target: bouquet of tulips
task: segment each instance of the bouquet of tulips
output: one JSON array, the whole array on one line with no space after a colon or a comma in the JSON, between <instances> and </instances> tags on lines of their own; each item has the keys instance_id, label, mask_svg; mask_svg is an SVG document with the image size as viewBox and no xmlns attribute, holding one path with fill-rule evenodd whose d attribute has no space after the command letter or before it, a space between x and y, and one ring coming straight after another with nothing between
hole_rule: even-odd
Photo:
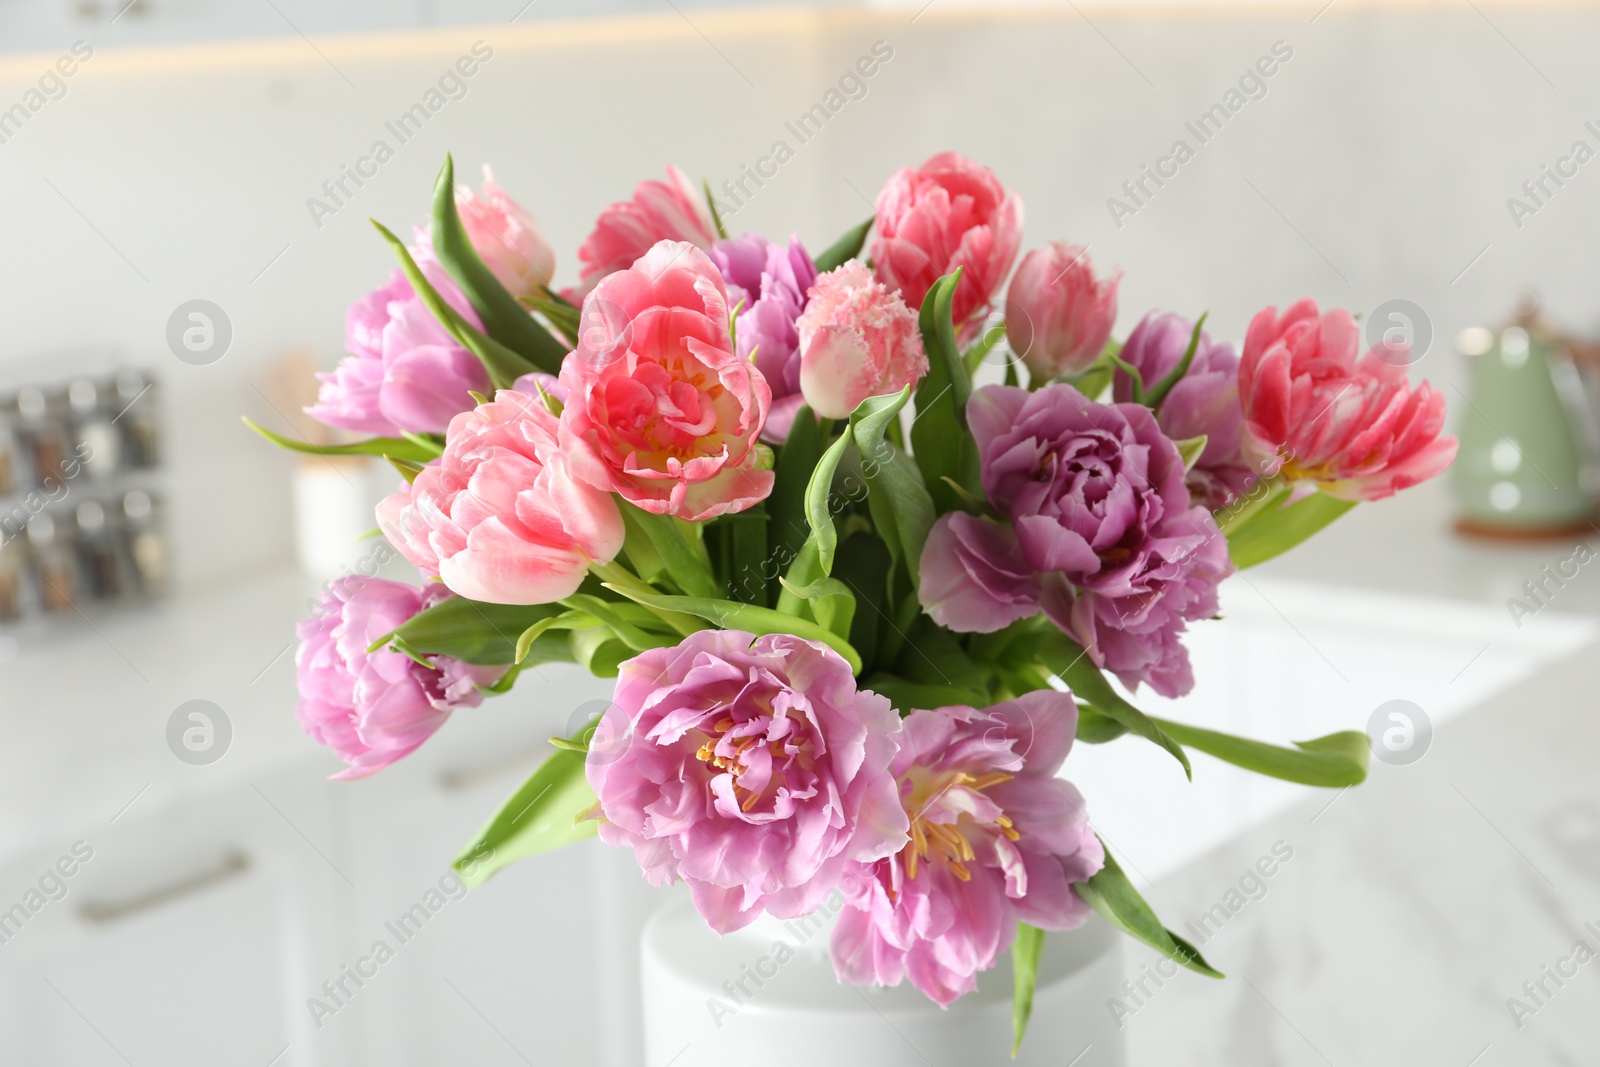
<instances>
[{"instance_id":1,"label":"bouquet of tulips","mask_svg":"<svg viewBox=\"0 0 1600 1067\"><path fill-rule=\"evenodd\" d=\"M400 269L348 312L349 355L323 382L312 416L365 438L331 449L264 434L298 451L386 456L405 480L377 509L381 535L423 575L420 587L352 574L335 580L299 633L300 722L363 777L410 753L451 717L544 662L573 661L617 684L605 713L578 724L455 862L474 885L513 860L590 836L632 849L651 883L684 882L713 930L836 909L831 953L841 981L913 985L946 1007L1010 949L1020 1042L1045 932L1077 927L1093 911L1196 972L1218 976L1191 944L1163 927L1094 833L1083 796L1058 774L1073 745L1132 736L1165 749L1187 775L1191 748L1263 774L1327 788L1363 780L1369 743L1353 730L1282 747L1148 716L1130 702L1142 686L1173 698L1193 687L1185 630L1218 614L1218 583L1301 542L1352 508L1437 475L1455 455L1439 392L1411 385L1394 351L1362 351L1352 315L1307 301L1257 314L1238 349L1174 313L1146 315L1120 344L1112 338L1120 274L1096 274L1084 249L1060 242L1020 255L1023 204L989 169L946 152L889 178L873 215L814 257L799 239L725 234L717 204L674 169L605 210L578 254L579 284L553 289L554 256L534 220L486 175L480 193L457 186L448 160L435 187L431 223L408 244L380 225Z\"/></svg>"}]
</instances>

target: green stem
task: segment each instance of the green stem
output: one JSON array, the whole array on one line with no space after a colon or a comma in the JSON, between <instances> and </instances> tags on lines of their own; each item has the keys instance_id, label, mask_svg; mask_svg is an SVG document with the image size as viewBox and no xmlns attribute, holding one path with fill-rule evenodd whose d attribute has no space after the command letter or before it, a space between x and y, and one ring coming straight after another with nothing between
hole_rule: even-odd
<instances>
[{"instance_id":1,"label":"green stem","mask_svg":"<svg viewBox=\"0 0 1600 1067\"><path fill-rule=\"evenodd\" d=\"M619 563L614 561L607 563L591 563L590 570L604 581L616 587L653 596L660 595L659 591L648 585ZM652 612L683 636L687 636L705 628L701 621L693 616L677 612L650 608Z\"/></svg>"}]
</instances>

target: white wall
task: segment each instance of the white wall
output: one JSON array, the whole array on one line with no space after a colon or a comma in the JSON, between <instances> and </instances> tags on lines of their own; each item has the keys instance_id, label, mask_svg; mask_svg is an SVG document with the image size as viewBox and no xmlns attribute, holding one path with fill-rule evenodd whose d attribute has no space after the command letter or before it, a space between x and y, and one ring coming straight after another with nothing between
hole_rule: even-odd
<instances>
[{"instance_id":1,"label":"white wall","mask_svg":"<svg viewBox=\"0 0 1600 1067\"><path fill-rule=\"evenodd\" d=\"M718 184L786 138L797 152L733 223L779 237L793 229L817 249L870 211L868 202L893 168L953 147L991 165L1026 198L1030 245L1063 236L1090 243L1097 263L1124 265L1122 332L1151 306L1211 312L1219 332L1236 337L1256 308L1309 295L1363 312L1394 296L1416 300L1432 318L1436 340L1419 371L1449 384L1460 379L1448 342L1458 328L1501 316L1518 285L1534 281L1568 325L1590 331L1600 314L1589 260L1599 235L1600 162L1585 167L1519 230L1505 200L1580 138L1600 147L1583 122L1600 117L1591 53L1600 11L1575 5L1365 7L1340 0L1312 22L1320 3L1212 11L1058 7L968 11L940 0L926 8L672 12L629 20L500 24L371 37L299 36L243 44L119 50L98 39L94 57L0 149L0 243L7 260L0 375L53 352L109 348L158 370L168 386L177 567L189 584L288 558L287 462L239 428L240 412L282 426L254 388L272 357L307 342L330 365L340 348L344 305L382 278L391 265L366 216L399 228L424 219L432 177L448 149L466 174L492 160L503 183L538 215L560 250L563 279L572 278L575 250L599 209L671 161ZM446 67L481 39L495 56L336 216L314 226L305 200L382 136L385 122L421 98ZM1115 226L1105 201L1158 156L1255 61L1281 39L1294 57L1138 214ZM184 366L165 350L165 320L181 301L213 299L233 320L233 349L212 367ZM879 39L895 56L811 142L800 146L783 124L810 106ZM61 50L0 60L0 110L18 99Z\"/></svg>"}]
</instances>

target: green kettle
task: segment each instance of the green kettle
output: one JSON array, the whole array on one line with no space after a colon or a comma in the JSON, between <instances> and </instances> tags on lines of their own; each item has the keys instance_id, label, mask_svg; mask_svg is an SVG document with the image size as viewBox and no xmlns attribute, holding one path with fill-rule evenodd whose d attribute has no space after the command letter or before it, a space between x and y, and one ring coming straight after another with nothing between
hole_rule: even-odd
<instances>
[{"instance_id":1,"label":"green kettle","mask_svg":"<svg viewBox=\"0 0 1600 1067\"><path fill-rule=\"evenodd\" d=\"M1600 426L1570 344L1530 298L1524 300L1513 322L1495 331L1482 328L1463 330L1457 344L1470 369L1469 401L1460 411L1459 452L1452 471L1459 516L1456 527L1463 533L1500 538L1564 537L1593 530L1600 465Z\"/></svg>"}]
</instances>

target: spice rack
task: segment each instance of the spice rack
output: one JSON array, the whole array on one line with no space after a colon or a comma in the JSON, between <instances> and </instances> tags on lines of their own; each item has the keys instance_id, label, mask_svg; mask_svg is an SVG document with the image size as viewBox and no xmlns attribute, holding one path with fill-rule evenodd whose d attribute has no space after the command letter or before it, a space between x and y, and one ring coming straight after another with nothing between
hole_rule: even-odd
<instances>
[{"instance_id":1,"label":"spice rack","mask_svg":"<svg viewBox=\"0 0 1600 1067\"><path fill-rule=\"evenodd\" d=\"M159 387L148 372L128 369L44 385L0 386L0 628L34 619L86 614L96 608L146 600L164 591L168 572L162 496L157 487L161 460Z\"/></svg>"}]
</instances>

